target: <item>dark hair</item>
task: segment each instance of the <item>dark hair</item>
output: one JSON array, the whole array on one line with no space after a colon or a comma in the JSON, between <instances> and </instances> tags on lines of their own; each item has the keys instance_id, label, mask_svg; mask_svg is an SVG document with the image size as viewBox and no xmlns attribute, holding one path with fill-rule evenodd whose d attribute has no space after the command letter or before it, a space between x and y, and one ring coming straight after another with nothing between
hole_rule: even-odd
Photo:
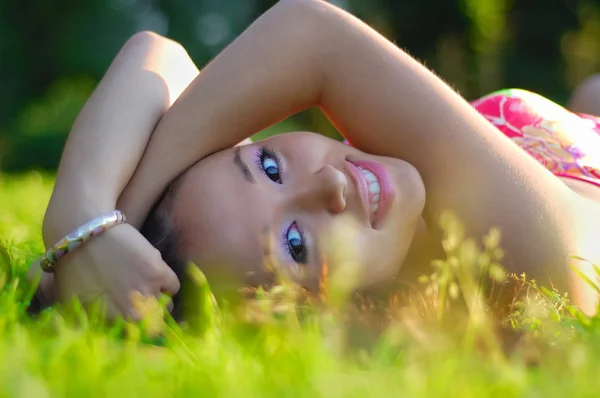
<instances>
[{"instance_id":1,"label":"dark hair","mask_svg":"<svg viewBox=\"0 0 600 398\"><path fill-rule=\"evenodd\" d=\"M180 229L175 226L170 213L173 200L176 194L180 178L176 178L165 190L153 206L150 212L144 222L140 230L142 234L161 254L163 261L173 270L180 281L183 284L185 276L185 261L180 255L179 247L178 243L180 234ZM174 308L172 314L175 319L181 318L181 295L178 294L173 297Z\"/></svg>"}]
</instances>

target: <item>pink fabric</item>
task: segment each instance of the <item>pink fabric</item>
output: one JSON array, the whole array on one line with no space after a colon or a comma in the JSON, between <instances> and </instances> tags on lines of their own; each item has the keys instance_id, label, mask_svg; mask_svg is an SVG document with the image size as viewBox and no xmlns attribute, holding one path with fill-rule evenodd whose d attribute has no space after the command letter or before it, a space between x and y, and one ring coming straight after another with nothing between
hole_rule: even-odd
<instances>
[{"instance_id":1,"label":"pink fabric","mask_svg":"<svg viewBox=\"0 0 600 398\"><path fill-rule=\"evenodd\" d=\"M584 181L600 186L600 118L590 115L574 114L545 98L527 91L514 89L496 92L473 102L472 106L503 133L555 175Z\"/></svg>"},{"instance_id":2,"label":"pink fabric","mask_svg":"<svg viewBox=\"0 0 600 398\"><path fill-rule=\"evenodd\" d=\"M470 104L501 132L511 139L518 146L558 177L578 179L600 187L600 117L583 114L575 114L541 96L524 90L508 89L492 93Z\"/></svg>"}]
</instances>

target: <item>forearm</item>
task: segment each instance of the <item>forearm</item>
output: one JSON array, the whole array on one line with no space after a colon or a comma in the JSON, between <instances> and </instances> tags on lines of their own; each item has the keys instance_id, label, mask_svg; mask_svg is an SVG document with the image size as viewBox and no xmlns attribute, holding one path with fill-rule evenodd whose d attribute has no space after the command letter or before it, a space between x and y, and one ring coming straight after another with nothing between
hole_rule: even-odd
<instances>
[{"instance_id":1,"label":"forearm","mask_svg":"<svg viewBox=\"0 0 600 398\"><path fill-rule=\"evenodd\" d=\"M316 59L311 59L311 55L317 47L317 38L314 32L317 21L309 19L298 21L303 16L289 11L294 2L282 2L267 12L203 69L201 73L160 121L137 171L122 197L121 201L136 204L128 213L129 220L135 227L140 227L149 209L162 191L177 175L202 158L221 149L233 146L260 130L294 113L318 103L320 69Z\"/></svg>"},{"instance_id":2,"label":"forearm","mask_svg":"<svg viewBox=\"0 0 600 398\"><path fill-rule=\"evenodd\" d=\"M521 227L519 217L506 218L517 205L534 220L549 216L541 213L546 195L562 190L559 182L544 177L547 172L531 158L526 156L450 88L427 69L366 25L350 15L324 2L315 0L288 0L279 3L260 18L208 65L161 120L136 173L123 196L136 205L129 219L138 228L145 215L166 185L185 169L209 154L227 147L281 119L310 106L320 106L334 122L342 134L360 149L370 153L401 158L415 166L423 178L427 191L426 218L433 223L444 209L453 209L472 228L468 231L479 237L492 226L499 226L510 232ZM547 223L535 224L532 233L550 229Z\"/></svg>"},{"instance_id":3,"label":"forearm","mask_svg":"<svg viewBox=\"0 0 600 398\"><path fill-rule=\"evenodd\" d=\"M54 190L43 222L43 234L45 245L50 246L76 227L106 211L114 210L118 198L136 168L156 124L166 110L199 72L182 47L175 43L152 33L143 32L132 37L120 51L102 80L80 113L70 133L61 161ZM31 266L28 272L28 280L34 281L41 277L38 293L46 304L55 301L54 275L42 273L39 267Z\"/></svg>"},{"instance_id":4,"label":"forearm","mask_svg":"<svg viewBox=\"0 0 600 398\"><path fill-rule=\"evenodd\" d=\"M174 100L196 75L197 70L190 61L182 65L176 63L187 56L184 50L175 43L156 35L144 32L135 36L127 42L115 59L104 77L76 119L65 147L52 197L45 217L43 230L45 245L50 246L75 227L105 211L114 210L118 198L137 167L156 124Z\"/></svg>"},{"instance_id":5,"label":"forearm","mask_svg":"<svg viewBox=\"0 0 600 398\"><path fill-rule=\"evenodd\" d=\"M409 161L426 174L433 168L422 163L431 157L431 142L455 138L455 132L476 134L473 123L481 125L483 129L493 129L483 118L463 120L456 120L461 111L475 113L468 104L429 71L365 24L349 14L324 2L316 0L287 0L279 3L262 16L206 67L160 122L137 172L123 196L136 206L129 219L136 226L140 226L147 211L168 183L189 166L211 153L231 146L258 131L296 112L312 106L321 106L343 135L359 148L371 153L399 157ZM440 154L449 158L458 154ZM434 119L430 117L433 112L438 116Z\"/></svg>"}]
</instances>

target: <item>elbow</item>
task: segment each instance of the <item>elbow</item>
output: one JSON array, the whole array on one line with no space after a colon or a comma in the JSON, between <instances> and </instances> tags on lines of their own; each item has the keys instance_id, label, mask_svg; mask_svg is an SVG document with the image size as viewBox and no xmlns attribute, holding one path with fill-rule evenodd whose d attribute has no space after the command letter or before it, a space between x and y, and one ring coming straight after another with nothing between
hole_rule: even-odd
<instances>
[{"instance_id":1,"label":"elbow","mask_svg":"<svg viewBox=\"0 0 600 398\"><path fill-rule=\"evenodd\" d=\"M161 35L151 31L147 30L145 31L141 31L134 34L128 39L127 44L130 45L148 45L152 43L157 42L168 40L167 38Z\"/></svg>"},{"instance_id":2,"label":"elbow","mask_svg":"<svg viewBox=\"0 0 600 398\"><path fill-rule=\"evenodd\" d=\"M293 38L293 42L290 47L305 52L304 60L307 64L306 68L313 76L313 80L319 88L317 106L321 102L328 83L338 72L336 65L339 61L338 56L341 52L345 51L348 35L351 19L347 13L337 7L322 0L280 0L273 8L275 12L272 15L276 29L282 29L285 33Z\"/></svg>"},{"instance_id":3,"label":"elbow","mask_svg":"<svg viewBox=\"0 0 600 398\"><path fill-rule=\"evenodd\" d=\"M285 30L285 32L292 32L300 37L310 41L305 43L320 51L329 51L336 44L339 37L347 37L349 31L348 28L352 26L353 20L348 13L337 7L322 0L280 0L273 8L272 18L280 28Z\"/></svg>"},{"instance_id":4,"label":"elbow","mask_svg":"<svg viewBox=\"0 0 600 398\"><path fill-rule=\"evenodd\" d=\"M320 0L280 0L273 8L278 11L287 15L288 15L296 20L306 22L319 17L327 7L333 7Z\"/></svg>"},{"instance_id":5,"label":"elbow","mask_svg":"<svg viewBox=\"0 0 600 398\"><path fill-rule=\"evenodd\" d=\"M265 16L271 23L275 31L279 31L287 36L292 36L294 39L294 48L309 49L314 53L319 53L326 52L331 44L330 39L338 33L339 22L343 17L338 8L321 0L280 0Z\"/></svg>"},{"instance_id":6,"label":"elbow","mask_svg":"<svg viewBox=\"0 0 600 398\"><path fill-rule=\"evenodd\" d=\"M197 76L199 71L184 47L179 43L170 39L150 31L143 31L135 34L127 41L123 47L119 56L133 65L139 65L139 70L149 71L154 73L161 78L168 91L168 96L161 107L165 105L170 106Z\"/></svg>"},{"instance_id":7,"label":"elbow","mask_svg":"<svg viewBox=\"0 0 600 398\"><path fill-rule=\"evenodd\" d=\"M151 31L142 31L136 33L129 38L122 47L122 51L128 52L131 51L138 51L143 50L148 51L154 48L164 46L169 43L170 40L165 37Z\"/></svg>"},{"instance_id":8,"label":"elbow","mask_svg":"<svg viewBox=\"0 0 600 398\"><path fill-rule=\"evenodd\" d=\"M313 6L316 4L321 2L321 0L280 0L277 4L277 6L281 5L290 6L300 6L304 7Z\"/></svg>"},{"instance_id":9,"label":"elbow","mask_svg":"<svg viewBox=\"0 0 600 398\"><path fill-rule=\"evenodd\" d=\"M175 41L151 31L142 31L136 33L130 37L124 45L122 51L128 52L147 53L159 51L170 55L179 56L184 56L189 58L187 52L181 44Z\"/></svg>"},{"instance_id":10,"label":"elbow","mask_svg":"<svg viewBox=\"0 0 600 398\"><path fill-rule=\"evenodd\" d=\"M329 25L335 25L336 18L340 17L339 9L321 0L281 0L261 16L253 25L259 25L270 34L284 39L293 38L293 45L290 50L310 48L312 50L319 49L325 46L323 40L330 36L332 27Z\"/></svg>"}]
</instances>

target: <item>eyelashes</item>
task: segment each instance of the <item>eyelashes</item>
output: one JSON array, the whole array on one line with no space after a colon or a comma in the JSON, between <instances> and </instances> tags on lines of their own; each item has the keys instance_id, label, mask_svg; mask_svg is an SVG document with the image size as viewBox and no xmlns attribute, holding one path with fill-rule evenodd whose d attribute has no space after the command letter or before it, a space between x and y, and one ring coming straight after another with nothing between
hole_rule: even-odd
<instances>
[{"instance_id":1,"label":"eyelashes","mask_svg":"<svg viewBox=\"0 0 600 398\"><path fill-rule=\"evenodd\" d=\"M279 155L275 152L264 146L257 151L256 156L256 163L258 168L272 181L278 184L282 184L283 182L282 178L283 168L283 164Z\"/></svg>"},{"instance_id":2,"label":"eyelashes","mask_svg":"<svg viewBox=\"0 0 600 398\"><path fill-rule=\"evenodd\" d=\"M292 221L289 225L282 233L281 238L281 245L284 250L295 263L300 264L307 264L308 260L308 251L305 238L303 231L298 225L296 221ZM256 165L270 180L278 184L283 184L283 163L280 157L275 151L263 146L256 152Z\"/></svg>"},{"instance_id":3,"label":"eyelashes","mask_svg":"<svg viewBox=\"0 0 600 398\"><path fill-rule=\"evenodd\" d=\"M287 248L290 256L296 264L307 264L308 252L305 242L305 238L303 232L298 226L296 221L293 221L283 232L281 239L283 247Z\"/></svg>"}]
</instances>

